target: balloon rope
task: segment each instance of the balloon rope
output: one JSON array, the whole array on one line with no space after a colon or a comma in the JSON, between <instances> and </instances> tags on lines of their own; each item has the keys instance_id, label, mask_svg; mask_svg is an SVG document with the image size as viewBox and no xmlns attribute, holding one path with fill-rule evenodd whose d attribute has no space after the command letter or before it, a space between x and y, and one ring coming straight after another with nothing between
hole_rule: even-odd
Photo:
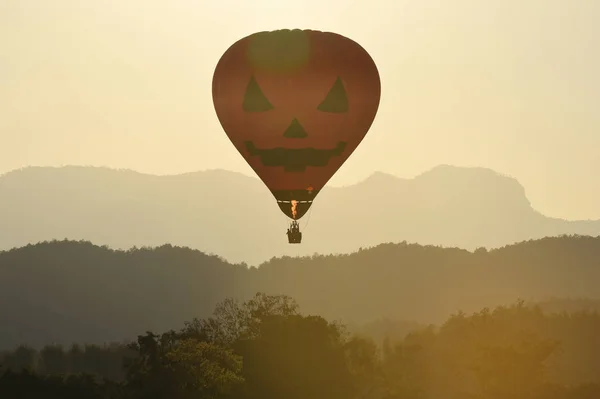
<instances>
[{"instance_id":1,"label":"balloon rope","mask_svg":"<svg viewBox=\"0 0 600 399\"><path fill-rule=\"evenodd\" d=\"M308 218L303 228L303 230L307 230L306 229L310 221L311 213L312 215L313 206L311 206L310 210L309 208Z\"/></svg>"}]
</instances>

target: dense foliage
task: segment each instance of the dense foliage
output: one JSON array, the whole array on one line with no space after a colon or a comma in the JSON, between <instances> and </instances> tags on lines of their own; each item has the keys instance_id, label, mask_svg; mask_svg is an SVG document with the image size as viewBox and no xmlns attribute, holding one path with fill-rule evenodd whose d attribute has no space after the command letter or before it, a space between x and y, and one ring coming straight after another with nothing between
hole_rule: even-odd
<instances>
[{"instance_id":1,"label":"dense foliage","mask_svg":"<svg viewBox=\"0 0 600 399\"><path fill-rule=\"evenodd\" d=\"M2 359L5 369L0 379L0 398L176 399L199 398L266 399L270 398L361 399L462 399L473 398L590 399L600 397L600 367L592 360L598 356L600 346L593 336L600 336L600 314L592 312L546 314L538 307L527 306L521 301L511 306L485 309L470 315L458 312L437 328L432 326L416 330L397 342L386 339L379 345L370 337L351 334L339 323L330 322L319 316L301 314L296 302L287 296L259 294L242 303L230 298L218 304L212 316L190 321L181 329L158 334L147 332L128 345L86 346L74 345L68 349L48 345L39 352L25 346L3 354ZM587 350L578 352L577 346Z\"/></svg>"}]
</instances>

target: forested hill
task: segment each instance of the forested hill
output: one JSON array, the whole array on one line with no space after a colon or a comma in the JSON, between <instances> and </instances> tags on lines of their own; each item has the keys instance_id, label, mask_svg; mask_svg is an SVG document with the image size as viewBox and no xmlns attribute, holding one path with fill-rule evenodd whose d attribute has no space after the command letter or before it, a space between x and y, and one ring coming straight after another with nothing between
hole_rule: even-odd
<instances>
[{"instance_id":1,"label":"forested hill","mask_svg":"<svg viewBox=\"0 0 600 399\"><path fill-rule=\"evenodd\" d=\"M119 341L132 338L142 330L163 331L196 317L206 317L224 297L249 298L257 292L290 295L298 301L304 312L352 323L362 323L386 318L424 323L439 322L458 310L469 312L521 299L536 301L552 297L600 299L600 238L565 236L521 243L488 252L426 246L405 243L381 245L349 254L290 258L274 258L256 268L230 264L219 258L194 250L167 245L155 248L118 251L84 242L64 241L45 242L0 253L0 347L10 347L25 342L30 344Z\"/></svg>"}]
</instances>

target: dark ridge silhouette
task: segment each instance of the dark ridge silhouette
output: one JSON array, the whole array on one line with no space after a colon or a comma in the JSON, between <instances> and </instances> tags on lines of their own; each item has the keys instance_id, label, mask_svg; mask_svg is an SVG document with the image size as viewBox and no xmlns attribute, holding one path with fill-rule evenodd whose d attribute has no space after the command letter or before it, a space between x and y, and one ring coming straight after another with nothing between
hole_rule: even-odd
<instances>
[{"instance_id":1,"label":"dark ridge silhouette","mask_svg":"<svg viewBox=\"0 0 600 399\"><path fill-rule=\"evenodd\" d=\"M413 179L401 179L378 172L361 183L341 188L325 187L301 221L302 245L289 245L285 234L288 219L282 214L273 196L258 179L227 171L217 170L170 176L152 176L125 170L72 166L59 168L33 167L8 173L0 177L0 227L0 249L8 249L55 238L81 239L123 250L135 246L159 246L166 242L218 254L233 262L243 261L256 265L275 256L309 255L315 253L344 253L385 242L404 241L463 248L472 250L478 247L494 248L525 240L565 234L600 235L600 221L569 221L546 217L532 209L520 184L514 179L501 176L488 169L439 166ZM304 212L305 204L300 204L299 211Z\"/></svg>"},{"instance_id":2,"label":"dark ridge silhouette","mask_svg":"<svg viewBox=\"0 0 600 399\"><path fill-rule=\"evenodd\" d=\"M186 248L168 245L122 251L94 245L88 242L56 241L36 244L0 253L0 348L11 347L23 342L36 346L52 343L67 345L76 342L96 344L129 339L141 330L163 331L193 317L205 317L222 297L246 299L258 291L293 296L306 312L354 325L385 319L424 323L439 323L459 308L467 312L521 298L540 302L554 297L600 299L600 267L600 239L582 236L564 236L520 243L489 251L480 249L474 252L456 248L446 248L403 243L381 245L349 254L274 258L256 268L241 264L231 264L217 256Z\"/></svg>"}]
</instances>

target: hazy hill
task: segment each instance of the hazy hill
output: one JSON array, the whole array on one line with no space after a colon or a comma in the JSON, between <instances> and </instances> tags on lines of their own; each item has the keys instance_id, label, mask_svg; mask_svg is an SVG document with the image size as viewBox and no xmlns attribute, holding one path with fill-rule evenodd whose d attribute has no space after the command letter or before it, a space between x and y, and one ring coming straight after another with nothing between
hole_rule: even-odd
<instances>
[{"instance_id":1,"label":"hazy hill","mask_svg":"<svg viewBox=\"0 0 600 399\"><path fill-rule=\"evenodd\" d=\"M194 317L206 317L217 303L228 297L247 299L259 291L293 296L305 312L343 321L354 325L381 320L375 325L365 326L365 330L408 332L415 324L391 322L390 320L404 320L422 323L440 322L459 309L469 312L514 301L518 298L537 301L553 297L589 298L597 301L550 301L545 306L551 310L599 309L600 287L600 238L580 237L558 237L526 242L488 252L402 244L386 244L347 255L273 259L257 268L231 264L198 251L168 246L152 249L117 251L83 242L64 241L38 244L0 253L0 349L22 343L30 344L116 341L132 338L145 330L160 331L176 328Z\"/></svg>"},{"instance_id":2,"label":"hazy hill","mask_svg":"<svg viewBox=\"0 0 600 399\"><path fill-rule=\"evenodd\" d=\"M88 167L68 167L56 168L34 167L8 173L0 177L0 250L56 238L81 239L125 249L135 246L156 246L169 243L218 254L231 261L257 264L274 256L348 252L379 243L405 241L473 249L480 246L496 247L528 239L564 234L600 235L600 221L567 221L545 217L532 209L520 184L515 180L486 169L439 166L413 179L401 179L378 172L364 181L348 187L324 189L316 200L312 211L301 220L301 227L306 226L303 245L289 246L285 234L287 219L278 208L272 196L258 179L223 170L207 171L171 176L153 176L130 171Z\"/></svg>"}]
</instances>

